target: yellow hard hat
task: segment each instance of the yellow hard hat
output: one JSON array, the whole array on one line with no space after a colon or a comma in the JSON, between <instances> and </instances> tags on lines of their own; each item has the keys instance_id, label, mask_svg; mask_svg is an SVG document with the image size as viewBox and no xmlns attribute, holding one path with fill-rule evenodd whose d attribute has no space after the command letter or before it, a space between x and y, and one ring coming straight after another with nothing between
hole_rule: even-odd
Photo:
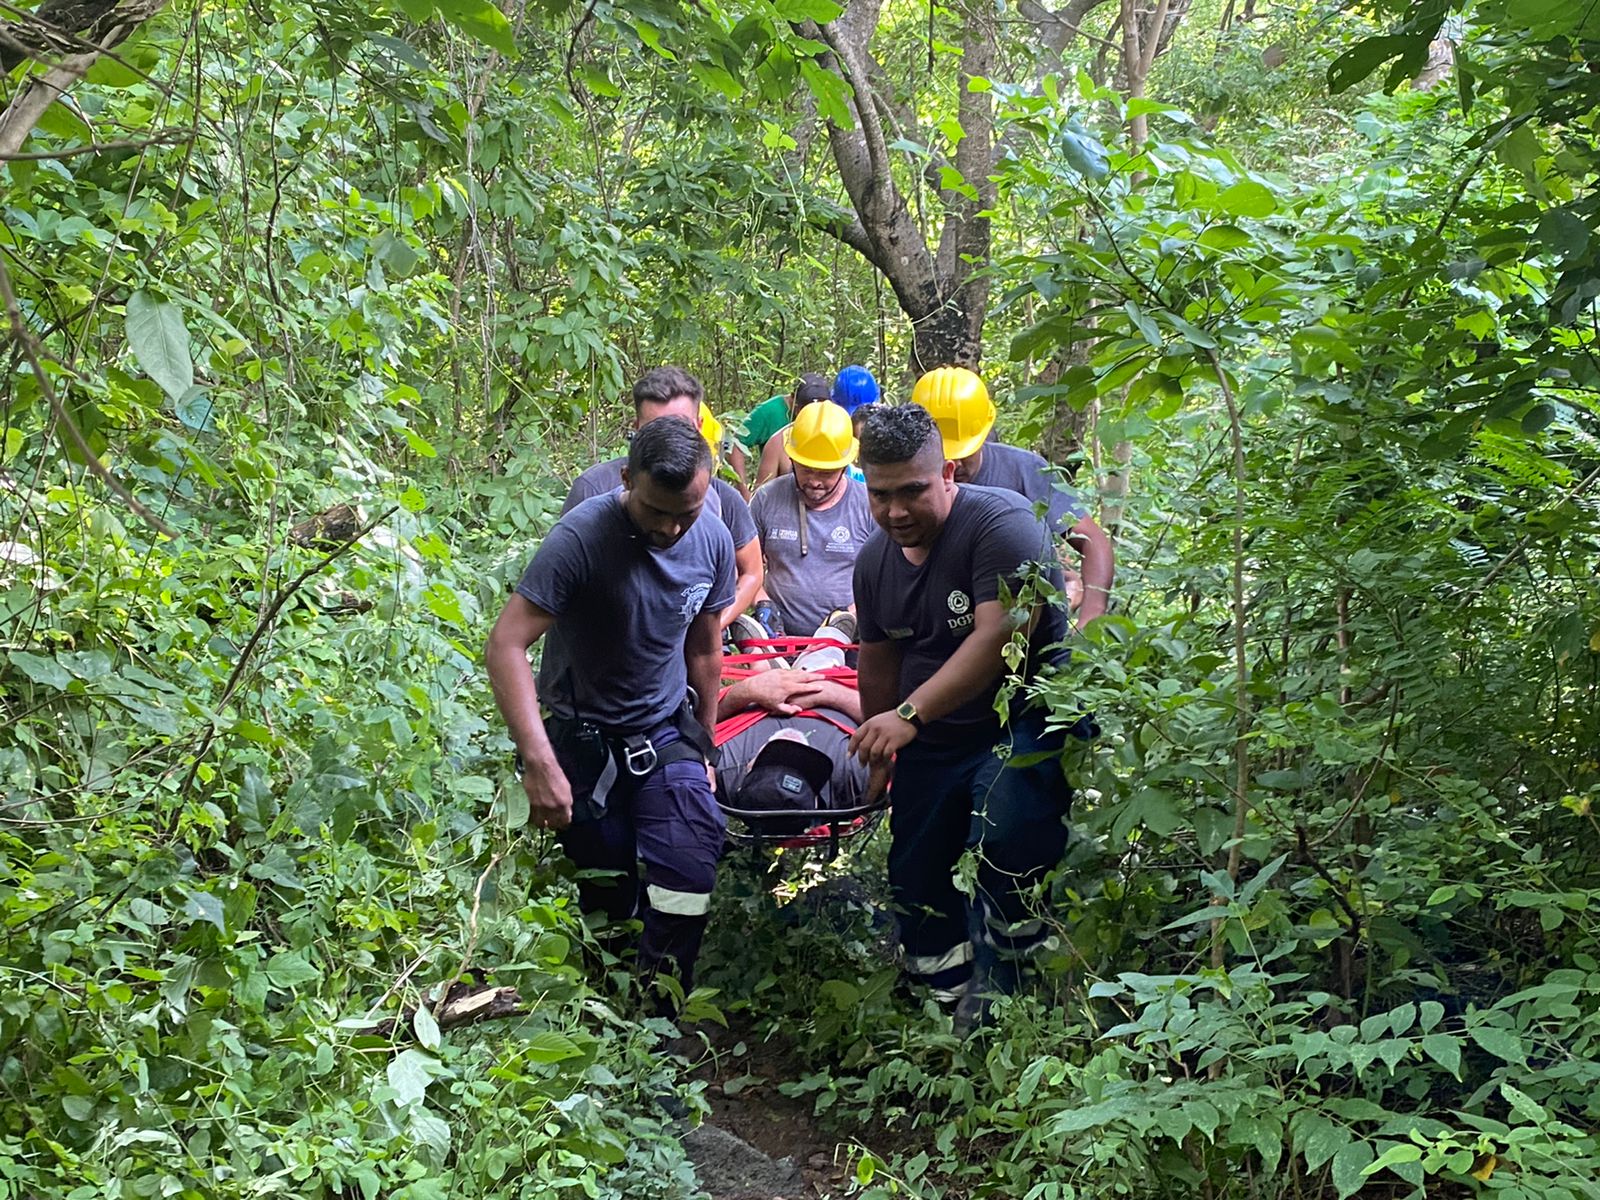
<instances>
[{"instance_id":1,"label":"yellow hard hat","mask_svg":"<svg viewBox=\"0 0 1600 1200\"><path fill-rule=\"evenodd\" d=\"M840 406L829 401L816 401L801 408L794 421L785 431L784 448L792 462L819 470L843 469L854 461L858 448L850 415Z\"/></svg>"},{"instance_id":2,"label":"yellow hard hat","mask_svg":"<svg viewBox=\"0 0 1600 1200\"><path fill-rule=\"evenodd\" d=\"M699 408L700 428L702 435L711 447L714 458L719 454L723 431L723 426L716 418L706 403L702 401Z\"/></svg>"},{"instance_id":3,"label":"yellow hard hat","mask_svg":"<svg viewBox=\"0 0 1600 1200\"><path fill-rule=\"evenodd\" d=\"M973 371L960 367L939 367L925 374L914 385L911 400L926 409L940 430L946 459L965 459L980 449L995 423L996 410L984 382Z\"/></svg>"}]
</instances>

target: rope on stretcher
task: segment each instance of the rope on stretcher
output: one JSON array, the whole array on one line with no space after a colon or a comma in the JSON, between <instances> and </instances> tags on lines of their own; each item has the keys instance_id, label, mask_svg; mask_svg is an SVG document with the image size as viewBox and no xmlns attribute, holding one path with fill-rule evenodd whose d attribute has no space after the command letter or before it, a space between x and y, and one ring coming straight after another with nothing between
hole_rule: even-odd
<instances>
[{"instance_id":1,"label":"rope on stretcher","mask_svg":"<svg viewBox=\"0 0 1600 1200\"><path fill-rule=\"evenodd\" d=\"M724 655L722 672L725 678L739 680L772 670L772 660L780 658L792 661L795 656L813 649L833 648L847 652L856 650L857 646L823 638L807 637L784 637L768 639L751 639L740 643L741 654ZM770 839L751 833L758 840L774 840L781 848L798 848L831 842L834 836L847 837L864 829L868 817L857 816L834 832L832 822L824 822L800 834L778 839ZM718 722L712 740L719 747L758 724L772 713L754 708ZM831 667L812 672L855 689L858 685L857 670L845 667ZM825 713L807 709L791 715L820 720L832 725L848 736L853 729Z\"/></svg>"}]
</instances>

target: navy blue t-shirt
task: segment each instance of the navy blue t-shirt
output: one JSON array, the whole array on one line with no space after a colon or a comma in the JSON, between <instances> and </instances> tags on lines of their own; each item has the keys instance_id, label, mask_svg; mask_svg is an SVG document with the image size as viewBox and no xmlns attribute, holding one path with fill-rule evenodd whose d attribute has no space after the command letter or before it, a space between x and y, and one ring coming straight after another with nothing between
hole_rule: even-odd
<instances>
[{"instance_id":1,"label":"navy blue t-shirt","mask_svg":"<svg viewBox=\"0 0 1600 1200\"><path fill-rule=\"evenodd\" d=\"M879 530L857 558L854 583L861 642L894 642L902 657L897 699L903 700L942 667L973 629L976 606L1000 599L1002 580L1015 596L1025 564L1038 563L1059 595L1064 583L1050 533L1023 498L1011 491L961 484L946 521L923 564L912 565L900 547ZM951 742L991 736L999 721L993 704L1005 671L986 690L947 716L927 724L920 736L930 742ZM1030 681L1043 665L1066 661L1071 652L1061 644L1070 631L1067 613L1057 602L1041 604L1022 675Z\"/></svg>"},{"instance_id":2,"label":"navy blue t-shirt","mask_svg":"<svg viewBox=\"0 0 1600 1200\"><path fill-rule=\"evenodd\" d=\"M757 531L744 499L732 485L714 475L705 500L705 511L719 518L728 529L736 549L742 549L757 537ZM625 455L589 467L575 479L561 510L562 517L584 500L614 491L621 486L621 470L628 463Z\"/></svg>"},{"instance_id":3,"label":"navy blue t-shirt","mask_svg":"<svg viewBox=\"0 0 1600 1200\"><path fill-rule=\"evenodd\" d=\"M702 612L720 612L734 601L735 577L732 540L722 522L705 510L672 547L657 549L627 516L620 490L584 501L562 517L538 549L514 590L557 620L545 637L538 682L540 697L552 711L624 730L646 731L665 723L684 701L688 684L683 642L690 622Z\"/></svg>"},{"instance_id":4,"label":"navy blue t-shirt","mask_svg":"<svg viewBox=\"0 0 1600 1200\"><path fill-rule=\"evenodd\" d=\"M983 445L979 470L970 483L975 486L1008 490L1024 497L1036 508L1043 504L1047 523L1057 536L1064 536L1087 511L1076 494L1066 487L1044 458L1030 451L998 442Z\"/></svg>"}]
</instances>

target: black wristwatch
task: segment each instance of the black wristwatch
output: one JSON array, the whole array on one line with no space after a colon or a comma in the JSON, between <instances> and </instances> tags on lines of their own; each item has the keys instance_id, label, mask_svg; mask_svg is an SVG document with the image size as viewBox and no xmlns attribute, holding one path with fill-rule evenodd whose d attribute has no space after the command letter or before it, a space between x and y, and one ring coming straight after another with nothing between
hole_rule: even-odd
<instances>
[{"instance_id":1,"label":"black wristwatch","mask_svg":"<svg viewBox=\"0 0 1600 1200\"><path fill-rule=\"evenodd\" d=\"M913 704L908 700L898 706L895 710L896 716L912 725L913 729L920 731L924 728L924 722Z\"/></svg>"}]
</instances>

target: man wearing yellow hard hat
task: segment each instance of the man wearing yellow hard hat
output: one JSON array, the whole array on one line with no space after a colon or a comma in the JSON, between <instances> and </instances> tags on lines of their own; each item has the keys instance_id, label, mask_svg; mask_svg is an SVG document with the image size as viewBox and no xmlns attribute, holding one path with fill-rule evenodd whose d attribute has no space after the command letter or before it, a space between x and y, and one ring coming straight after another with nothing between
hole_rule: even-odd
<instances>
[{"instance_id":1,"label":"man wearing yellow hard hat","mask_svg":"<svg viewBox=\"0 0 1600 1200\"><path fill-rule=\"evenodd\" d=\"M837 611L853 605L852 577L857 554L875 531L864 485L850 478L847 470L855 460L857 445L850 415L837 404L824 400L805 405L784 433L784 448L793 469L759 487L749 506L764 555L766 588L784 628L789 634L809 634Z\"/></svg>"},{"instance_id":2,"label":"man wearing yellow hard hat","mask_svg":"<svg viewBox=\"0 0 1600 1200\"><path fill-rule=\"evenodd\" d=\"M676 417L698 426L716 454L720 427L705 404L703 387L697 377L678 367L666 366L650 369L635 382L632 391L636 431L658 417ZM737 577L735 602L719 615L724 629L752 603L761 586L761 550L746 502L731 484L714 477L705 498L704 511L716 516L727 527L734 543ZM562 517L589 497L606 494L621 487L625 454L597 464L582 472L573 482L561 510Z\"/></svg>"},{"instance_id":3,"label":"man wearing yellow hard hat","mask_svg":"<svg viewBox=\"0 0 1600 1200\"><path fill-rule=\"evenodd\" d=\"M1038 509L1042 504L1046 522L1057 537L1064 537L1080 557L1081 601L1076 604L1079 628L1105 613L1114 572L1114 550L1108 537L1072 493L1060 485L1049 463L1038 454L989 439L995 423L996 408L982 379L966 367L940 367L922 376L914 386L911 401L926 409L940 430L945 456L955 463L954 482L1002 489L1020 494Z\"/></svg>"}]
</instances>

